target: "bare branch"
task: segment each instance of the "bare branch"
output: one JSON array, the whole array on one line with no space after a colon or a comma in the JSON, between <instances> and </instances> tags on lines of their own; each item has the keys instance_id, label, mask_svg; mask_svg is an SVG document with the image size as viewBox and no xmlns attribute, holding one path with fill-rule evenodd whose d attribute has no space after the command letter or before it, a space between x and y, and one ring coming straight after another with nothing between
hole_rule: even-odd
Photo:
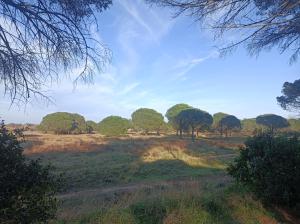
<instances>
[{"instance_id":1,"label":"bare branch","mask_svg":"<svg viewBox=\"0 0 300 224\"><path fill-rule=\"evenodd\" d=\"M95 12L100 12L108 8L112 2L111 0L30 0L26 1L22 0L0 0L0 82L4 87L4 93L10 95L12 102L18 101L27 102L30 97L36 95L49 98L41 92L44 84L50 81L57 80L64 71L69 71L75 68L81 68L77 78L88 82L96 71L101 71L106 63L110 61L110 52L107 47L92 37L91 25L97 24Z\"/></svg>"},{"instance_id":2,"label":"bare branch","mask_svg":"<svg viewBox=\"0 0 300 224\"><path fill-rule=\"evenodd\" d=\"M222 37L228 31L234 30L244 34L244 37L226 47L221 49L223 52L230 51L243 43L252 54L257 54L262 50L269 49L277 45L281 53L289 49L292 53L290 60L291 63L297 60L300 52L300 0L272 0L268 1L260 0L146 0L151 4L156 4L163 6L171 7L175 9L175 17L184 14L194 17L197 22L201 22L204 26L212 28L216 38Z\"/></svg>"}]
</instances>

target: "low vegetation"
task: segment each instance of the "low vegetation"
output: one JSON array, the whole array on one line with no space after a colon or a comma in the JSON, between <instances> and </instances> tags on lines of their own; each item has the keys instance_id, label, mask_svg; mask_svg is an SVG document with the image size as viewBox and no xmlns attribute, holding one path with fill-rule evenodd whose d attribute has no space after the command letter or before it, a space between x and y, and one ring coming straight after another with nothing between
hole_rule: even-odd
<instances>
[{"instance_id":1,"label":"low vegetation","mask_svg":"<svg viewBox=\"0 0 300 224\"><path fill-rule=\"evenodd\" d=\"M203 138L191 142L189 138L180 139L175 136L139 136L112 138L96 134L92 135L60 136L40 135L27 136L29 143L25 150L27 157L34 159L39 158L45 163L51 162L58 173L64 173L66 184L66 192L59 194L58 198L60 202L57 217L52 223L130 223L134 224L147 223L205 223L209 224L214 223L250 223L276 223L281 222L286 219L278 212L265 207L244 185L235 185L232 180L226 173L226 168L239 156L239 147L245 142L245 137L235 137L221 138L217 135Z\"/></svg>"},{"instance_id":2,"label":"low vegetation","mask_svg":"<svg viewBox=\"0 0 300 224\"><path fill-rule=\"evenodd\" d=\"M63 173L65 184L64 191L56 195L59 200L57 216L51 223L117 223L147 224L156 223L168 224L185 223L229 224L276 223L286 221L286 212L292 219L291 223L297 223L298 219L293 213L299 206L299 153L300 145L296 133L299 121L298 119L287 120L277 115L263 115L253 119L245 119L241 121L235 116L219 112L212 117L209 113L185 104L176 104L167 111L168 124L164 120L163 115L153 109L141 108L132 113L132 121L118 116L110 116L99 122L87 121L79 114L57 113L46 115L38 128L44 133L32 132L25 136L26 142L21 144L25 147L25 156L34 161L40 158L39 166L51 181L46 164L51 163L56 169L52 171L57 175ZM53 217L56 203L50 199L46 202L53 203L51 208L41 206L41 210L47 208L46 220ZM274 205L285 208L284 212L272 209ZM53 197L54 192L47 195ZM37 185L31 188L37 189Z\"/></svg>"},{"instance_id":3,"label":"low vegetation","mask_svg":"<svg viewBox=\"0 0 300 224\"><path fill-rule=\"evenodd\" d=\"M210 185L206 185L202 187L196 184L192 185L187 185L167 188L160 187L156 189L147 189L138 192L126 198L127 204L117 203L112 209L104 209L98 212L83 217L76 223L99 223L122 224L214 224L227 224L238 223L242 224L263 223L275 224L278 220L275 213L269 211L249 193L239 186L223 187L218 187L214 184ZM183 192L185 186L190 192Z\"/></svg>"},{"instance_id":4,"label":"low vegetation","mask_svg":"<svg viewBox=\"0 0 300 224\"><path fill-rule=\"evenodd\" d=\"M57 205L55 195L57 192L59 184L59 178L53 175L49 166L44 166L37 160L28 160L24 157L22 148L16 135L8 131L2 122L0 125L0 162L1 166L0 185L0 223L43 223L54 217L56 213L56 209Z\"/></svg>"},{"instance_id":5,"label":"low vegetation","mask_svg":"<svg viewBox=\"0 0 300 224\"><path fill-rule=\"evenodd\" d=\"M258 197L263 199L266 203L273 203L290 206L294 206L300 202L300 142L297 137L275 136L271 133L262 132L244 142L246 147L241 149L240 156L236 158L234 163L229 166L229 173L239 182L244 184L250 188Z\"/></svg>"}]
</instances>

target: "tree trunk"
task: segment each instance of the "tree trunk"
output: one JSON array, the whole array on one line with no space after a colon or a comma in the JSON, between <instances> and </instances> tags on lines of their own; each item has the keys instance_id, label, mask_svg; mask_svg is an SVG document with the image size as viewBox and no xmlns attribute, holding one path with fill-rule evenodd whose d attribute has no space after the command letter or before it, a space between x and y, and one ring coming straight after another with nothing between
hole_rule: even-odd
<instances>
[{"instance_id":1,"label":"tree trunk","mask_svg":"<svg viewBox=\"0 0 300 224\"><path fill-rule=\"evenodd\" d=\"M176 132L176 136L180 135L178 134L179 130L177 128Z\"/></svg>"},{"instance_id":2,"label":"tree trunk","mask_svg":"<svg viewBox=\"0 0 300 224\"><path fill-rule=\"evenodd\" d=\"M182 138L182 129L180 129L180 138Z\"/></svg>"},{"instance_id":3,"label":"tree trunk","mask_svg":"<svg viewBox=\"0 0 300 224\"><path fill-rule=\"evenodd\" d=\"M221 137L223 137L223 129L222 124L220 129Z\"/></svg>"},{"instance_id":4,"label":"tree trunk","mask_svg":"<svg viewBox=\"0 0 300 224\"><path fill-rule=\"evenodd\" d=\"M273 124L270 129L272 137L274 134L274 129Z\"/></svg>"},{"instance_id":5,"label":"tree trunk","mask_svg":"<svg viewBox=\"0 0 300 224\"><path fill-rule=\"evenodd\" d=\"M192 128L192 140L194 143L195 139L194 132L194 128Z\"/></svg>"}]
</instances>

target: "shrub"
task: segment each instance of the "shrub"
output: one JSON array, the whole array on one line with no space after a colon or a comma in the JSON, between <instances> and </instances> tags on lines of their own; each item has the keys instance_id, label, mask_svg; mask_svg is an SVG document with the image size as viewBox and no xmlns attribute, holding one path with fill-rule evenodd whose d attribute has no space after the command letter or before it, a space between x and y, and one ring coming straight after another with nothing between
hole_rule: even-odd
<instances>
[{"instance_id":1,"label":"shrub","mask_svg":"<svg viewBox=\"0 0 300 224\"><path fill-rule=\"evenodd\" d=\"M273 136L273 133L262 132L253 137L248 139L245 143L245 148L241 149L239 157L229 166L228 171L237 181L249 187L255 194L266 202L292 206L300 202L300 142L296 137L278 136Z\"/></svg>"},{"instance_id":2,"label":"shrub","mask_svg":"<svg viewBox=\"0 0 300 224\"><path fill-rule=\"evenodd\" d=\"M54 217L56 210L56 200L54 196L58 188L59 180L49 172L50 166L42 166L38 160L27 161L22 153L22 148L16 136L8 131L2 121L0 128L0 208L0 223L43 223Z\"/></svg>"},{"instance_id":3,"label":"shrub","mask_svg":"<svg viewBox=\"0 0 300 224\"><path fill-rule=\"evenodd\" d=\"M52 132L56 134L76 134L85 133L86 131L86 126L84 117L78 114L73 113L75 114L64 112L58 112L50 114L49 114L44 117L43 118L41 123L38 128L40 130L47 133L48 132Z\"/></svg>"},{"instance_id":4,"label":"shrub","mask_svg":"<svg viewBox=\"0 0 300 224\"><path fill-rule=\"evenodd\" d=\"M118 116L110 116L105 118L99 123L98 127L98 131L102 134L109 136L116 136L124 134L126 134L128 129L131 127L131 124L129 120Z\"/></svg>"}]
</instances>

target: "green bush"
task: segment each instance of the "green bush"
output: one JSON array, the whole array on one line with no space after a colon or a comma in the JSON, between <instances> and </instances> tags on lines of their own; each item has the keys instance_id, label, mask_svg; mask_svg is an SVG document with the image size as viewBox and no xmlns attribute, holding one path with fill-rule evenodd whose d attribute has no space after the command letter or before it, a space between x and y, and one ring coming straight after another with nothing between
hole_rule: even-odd
<instances>
[{"instance_id":1,"label":"green bush","mask_svg":"<svg viewBox=\"0 0 300 224\"><path fill-rule=\"evenodd\" d=\"M42 166L38 160L27 161L21 152L23 152L20 143L15 135L7 130L3 123L1 123L0 130L0 223L44 223L48 220L54 217L56 210L56 200L54 196L58 188L59 179L51 174L49 166Z\"/></svg>"},{"instance_id":2,"label":"green bush","mask_svg":"<svg viewBox=\"0 0 300 224\"><path fill-rule=\"evenodd\" d=\"M39 130L45 132L45 133L49 132L57 134L76 134L85 133L87 130L85 121L84 117L78 114L73 113L61 112L57 112L55 113L49 114L44 117L43 118L41 123L38 127Z\"/></svg>"},{"instance_id":3,"label":"green bush","mask_svg":"<svg viewBox=\"0 0 300 224\"><path fill-rule=\"evenodd\" d=\"M98 131L102 134L109 136L116 136L124 134L126 134L128 129L131 127L131 122L127 119L117 116L110 116L108 117L107 117L100 122L98 126Z\"/></svg>"},{"instance_id":4,"label":"green bush","mask_svg":"<svg viewBox=\"0 0 300 224\"><path fill-rule=\"evenodd\" d=\"M292 206L300 202L300 142L297 137L277 136L267 132L262 132L249 139L245 142L245 148L242 148L239 156L228 168L229 174L233 176L237 181L249 187L255 194L266 202Z\"/></svg>"}]
</instances>

